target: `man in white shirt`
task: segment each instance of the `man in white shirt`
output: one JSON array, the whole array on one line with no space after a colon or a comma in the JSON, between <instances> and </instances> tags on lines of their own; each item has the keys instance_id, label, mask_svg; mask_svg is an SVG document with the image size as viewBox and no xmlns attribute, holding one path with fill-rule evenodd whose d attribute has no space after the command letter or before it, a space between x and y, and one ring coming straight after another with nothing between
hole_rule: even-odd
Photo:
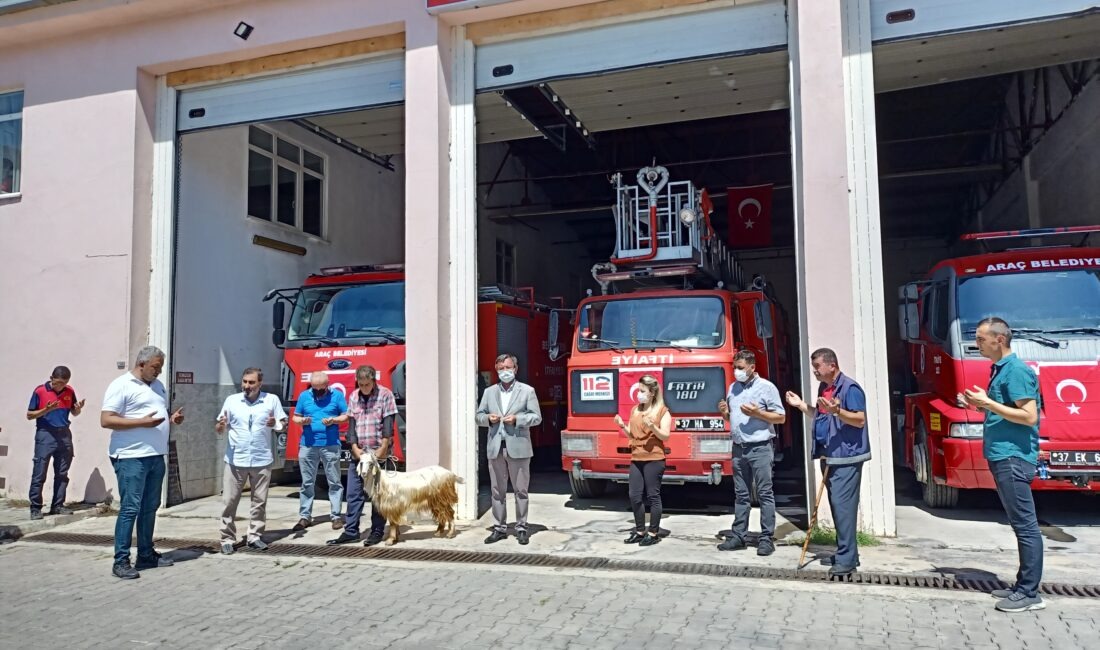
<instances>
[{"instance_id":1,"label":"man in white shirt","mask_svg":"<svg viewBox=\"0 0 1100 650\"><path fill-rule=\"evenodd\" d=\"M152 546L156 511L160 505L163 479L165 474L165 457L168 452L169 423L180 425L184 419L181 407L169 416L165 386L157 379L165 361L165 353L152 345L139 350L134 369L111 382L104 397L101 415L101 426L111 431L109 455L119 485L119 513L116 521L113 575L122 579L139 578L138 570L171 566L172 560L157 553ZM130 546L136 522L138 551L136 566L130 566Z\"/></svg>"},{"instance_id":2,"label":"man in white shirt","mask_svg":"<svg viewBox=\"0 0 1100 650\"><path fill-rule=\"evenodd\" d=\"M242 375L242 392L230 396L225 400L215 426L216 433L221 434L228 430L223 486L224 507L221 520L221 552L228 555L234 552L236 537L235 516L245 482L251 484L251 509L247 545L255 550L265 550L268 546L262 539L266 521L266 505L274 455L272 451L272 430L282 430L288 419L278 396L261 391L263 374L260 368L247 368Z\"/></svg>"}]
</instances>

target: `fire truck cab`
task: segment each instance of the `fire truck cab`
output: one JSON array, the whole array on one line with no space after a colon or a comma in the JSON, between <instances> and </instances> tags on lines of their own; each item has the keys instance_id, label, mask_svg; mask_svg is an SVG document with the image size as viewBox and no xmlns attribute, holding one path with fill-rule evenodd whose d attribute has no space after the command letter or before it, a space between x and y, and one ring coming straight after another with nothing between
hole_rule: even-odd
<instances>
[{"instance_id":1,"label":"fire truck cab","mask_svg":"<svg viewBox=\"0 0 1100 650\"><path fill-rule=\"evenodd\" d=\"M987 387L992 363L979 355L973 338L980 320L992 316L1004 318L1013 330L1012 350L1038 374L1041 395L1039 467L1033 490L1086 490L1100 487L1100 248L1049 247L1012 250L945 260L934 267L924 280L904 285L899 292L899 324L913 381L900 403L895 432L895 463L913 469L927 505L938 508L955 507L960 489L996 489L983 452L983 415L960 404L957 395L972 386ZM1100 231L1100 227L1076 227L966 235L964 239L980 241Z\"/></svg>"},{"instance_id":2,"label":"fire truck cab","mask_svg":"<svg viewBox=\"0 0 1100 650\"><path fill-rule=\"evenodd\" d=\"M629 443L613 422L616 413L627 419L636 400L637 382L643 374L653 375L661 385L665 402L673 417L673 432L666 444L666 484L701 483L716 485L733 474L729 424L721 417L717 406L733 379L733 357L740 348L756 352L758 373L783 385L792 366L785 314L761 277L746 282L743 270L710 226L711 199L689 181L669 181L667 169L654 166L639 170L636 185L624 185L620 174L613 177L618 201L613 209L617 234L612 260L595 265L592 272L603 292L580 301L574 320L574 332L568 364L568 413L566 429L561 433L562 469L569 474L573 496L584 498L599 496L610 482L627 482L630 463ZM791 425L782 427L778 453L792 451Z\"/></svg>"}]
</instances>

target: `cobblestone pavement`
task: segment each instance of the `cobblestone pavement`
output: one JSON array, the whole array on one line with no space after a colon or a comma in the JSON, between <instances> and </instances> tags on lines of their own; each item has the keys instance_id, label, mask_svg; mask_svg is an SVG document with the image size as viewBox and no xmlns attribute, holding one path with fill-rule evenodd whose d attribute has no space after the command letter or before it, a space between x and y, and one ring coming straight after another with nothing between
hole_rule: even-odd
<instances>
[{"instance_id":1,"label":"cobblestone pavement","mask_svg":"<svg viewBox=\"0 0 1100 650\"><path fill-rule=\"evenodd\" d=\"M169 568L144 571L137 581L120 581L110 576L110 550L23 542L0 546L0 648L340 648L344 647L443 648L489 647L586 648L824 648L1075 648L1096 647L1100 612L1097 600L1050 599L1046 611L1014 615L996 613L989 595L910 589L632 573L262 557L257 555L201 556Z\"/></svg>"}]
</instances>

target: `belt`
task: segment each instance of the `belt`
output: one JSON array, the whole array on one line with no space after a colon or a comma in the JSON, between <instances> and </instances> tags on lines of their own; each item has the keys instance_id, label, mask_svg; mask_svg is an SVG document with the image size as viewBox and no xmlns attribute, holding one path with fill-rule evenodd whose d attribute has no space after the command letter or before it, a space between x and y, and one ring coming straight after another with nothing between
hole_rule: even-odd
<instances>
[{"instance_id":1,"label":"belt","mask_svg":"<svg viewBox=\"0 0 1100 650\"><path fill-rule=\"evenodd\" d=\"M747 442L741 443L735 442L731 443L735 446L745 448L753 448L758 447L764 445L771 445L773 440L769 438L768 440L755 442Z\"/></svg>"},{"instance_id":2,"label":"belt","mask_svg":"<svg viewBox=\"0 0 1100 650\"><path fill-rule=\"evenodd\" d=\"M41 426L36 427L40 430L44 430L53 433L70 433L70 426L59 427Z\"/></svg>"}]
</instances>

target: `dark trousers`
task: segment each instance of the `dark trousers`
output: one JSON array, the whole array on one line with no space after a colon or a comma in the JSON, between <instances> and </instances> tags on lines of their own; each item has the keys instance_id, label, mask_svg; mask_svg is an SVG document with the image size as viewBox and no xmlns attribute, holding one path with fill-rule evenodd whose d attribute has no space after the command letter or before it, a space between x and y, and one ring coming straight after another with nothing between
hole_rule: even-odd
<instances>
[{"instance_id":1,"label":"dark trousers","mask_svg":"<svg viewBox=\"0 0 1100 650\"><path fill-rule=\"evenodd\" d=\"M653 461L632 461L629 470L629 488L628 492L634 515L636 530L640 532L645 530L645 512L648 504L650 518L649 529L651 533L657 534L660 529L659 525L663 510L660 489L665 466L665 460L655 460Z\"/></svg>"},{"instance_id":2,"label":"dark trousers","mask_svg":"<svg viewBox=\"0 0 1100 650\"><path fill-rule=\"evenodd\" d=\"M56 509L64 505L66 498L67 486L69 482L68 473L74 453L71 433L68 429L60 430L37 429L35 436L35 443L31 482L29 491L30 509L39 512L43 506L42 493L49 465L52 459L54 472L53 493L50 509Z\"/></svg>"},{"instance_id":3,"label":"dark trousers","mask_svg":"<svg viewBox=\"0 0 1100 650\"><path fill-rule=\"evenodd\" d=\"M1040 584L1043 567L1043 544L1031 488L1031 483L1036 473L1036 466L1020 458L1011 457L1006 459L988 462L996 484L997 491L1017 540L1020 564L1014 589L1029 597L1035 597Z\"/></svg>"},{"instance_id":4,"label":"dark trousers","mask_svg":"<svg viewBox=\"0 0 1100 650\"><path fill-rule=\"evenodd\" d=\"M153 537L156 512L160 504L165 467L165 459L162 455L136 458L111 459L119 487L119 511L115 528L115 565L130 562L130 548L135 525L137 529L138 561L154 559Z\"/></svg>"},{"instance_id":5,"label":"dark trousers","mask_svg":"<svg viewBox=\"0 0 1100 650\"><path fill-rule=\"evenodd\" d=\"M360 521L365 508L366 498L363 481L357 470L357 463L351 463L348 468L346 479L346 490L347 512L344 527L344 534L358 537L360 533ZM371 519L371 533L380 536L384 533L386 521L372 506Z\"/></svg>"},{"instance_id":6,"label":"dark trousers","mask_svg":"<svg viewBox=\"0 0 1100 650\"><path fill-rule=\"evenodd\" d=\"M829 465L826 480L830 506L836 528L837 542L837 550L834 561L836 567L859 567L859 560L857 540L858 514L862 469L863 463L845 465Z\"/></svg>"},{"instance_id":7,"label":"dark trousers","mask_svg":"<svg viewBox=\"0 0 1100 650\"><path fill-rule=\"evenodd\" d=\"M776 516L773 483L774 450L770 442L751 444L733 444L733 478L735 497L735 517L732 528L733 534L744 540L747 533L751 504L751 495L750 480L755 484L761 513L761 539L772 540L774 533Z\"/></svg>"}]
</instances>

